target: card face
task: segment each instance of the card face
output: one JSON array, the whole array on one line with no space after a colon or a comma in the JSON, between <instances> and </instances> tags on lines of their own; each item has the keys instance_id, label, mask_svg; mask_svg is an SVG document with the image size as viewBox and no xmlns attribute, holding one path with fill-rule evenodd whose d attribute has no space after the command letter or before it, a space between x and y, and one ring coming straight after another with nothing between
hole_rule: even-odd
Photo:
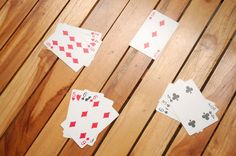
<instances>
[{"instance_id":1,"label":"card face","mask_svg":"<svg viewBox=\"0 0 236 156\"><path fill-rule=\"evenodd\" d=\"M67 138L71 138L82 148L87 145L88 145L92 146L96 140L97 137L100 132L106 127L116 118L117 118L118 114L114 108L112 107L113 103L113 101L106 98L104 96L102 93L93 92L86 90L83 91L79 90L72 90L69 107L67 116L65 121L62 122L61 125L63 128L63 136Z\"/></svg>"},{"instance_id":2,"label":"card face","mask_svg":"<svg viewBox=\"0 0 236 156\"><path fill-rule=\"evenodd\" d=\"M161 52L164 48L167 43L178 26L178 23L175 21L155 10L153 10L139 30L136 34L132 41L130 42L130 46L131 46L136 49L150 57L154 59L156 59Z\"/></svg>"},{"instance_id":3,"label":"card face","mask_svg":"<svg viewBox=\"0 0 236 156\"><path fill-rule=\"evenodd\" d=\"M213 102L205 98L202 94L199 89L196 85L192 80L185 81L181 80L177 80L174 84L170 83L167 87L163 95L160 99L156 109L159 112L169 117L182 123L182 124L187 131L189 135L203 131L203 129L207 127L212 124L218 120L216 113L218 109Z\"/></svg>"},{"instance_id":4,"label":"card face","mask_svg":"<svg viewBox=\"0 0 236 156\"><path fill-rule=\"evenodd\" d=\"M173 87L168 94L170 98L171 107L172 107L175 113L178 117L178 118L181 122L189 134L190 135L191 135L198 132L202 130L206 127L212 124L218 120L217 116L212 112L204 98L202 97L194 83L189 83L184 85L175 85L175 90L174 87ZM177 90L178 92L175 91Z\"/></svg>"},{"instance_id":5,"label":"card face","mask_svg":"<svg viewBox=\"0 0 236 156\"><path fill-rule=\"evenodd\" d=\"M65 24L63 24L59 23L54 34L53 34L44 42L45 46L61 59L62 61L70 67L76 72L84 66L89 66L94 58L102 42L101 39L102 34L98 32L88 30L79 28Z\"/></svg>"}]
</instances>

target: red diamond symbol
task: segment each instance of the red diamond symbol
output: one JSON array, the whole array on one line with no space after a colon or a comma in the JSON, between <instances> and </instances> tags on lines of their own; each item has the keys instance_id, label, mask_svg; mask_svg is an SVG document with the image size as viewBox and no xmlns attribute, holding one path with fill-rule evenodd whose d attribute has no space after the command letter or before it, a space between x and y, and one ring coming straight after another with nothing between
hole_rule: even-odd
<instances>
[{"instance_id":1,"label":"red diamond symbol","mask_svg":"<svg viewBox=\"0 0 236 156\"><path fill-rule=\"evenodd\" d=\"M66 55L66 57L71 57L71 53L67 52Z\"/></svg>"},{"instance_id":2,"label":"red diamond symbol","mask_svg":"<svg viewBox=\"0 0 236 156\"><path fill-rule=\"evenodd\" d=\"M82 111L81 117L86 117L87 116L87 112L89 111L84 111L83 113Z\"/></svg>"},{"instance_id":3,"label":"red diamond symbol","mask_svg":"<svg viewBox=\"0 0 236 156\"><path fill-rule=\"evenodd\" d=\"M160 26L163 26L165 23L165 21L163 20L160 21Z\"/></svg>"},{"instance_id":4,"label":"red diamond symbol","mask_svg":"<svg viewBox=\"0 0 236 156\"><path fill-rule=\"evenodd\" d=\"M92 127L90 128L97 128L98 124L98 122L94 122L96 123L92 123Z\"/></svg>"},{"instance_id":5,"label":"red diamond symbol","mask_svg":"<svg viewBox=\"0 0 236 156\"><path fill-rule=\"evenodd\" d=\"M70 41L75 41L75 37L71 36L69 37Z\"/></svg>"},{"instance_id":6,"label":"red diamond symbol","mask_svg":"<svg viewBox=\"0 0 236 156\"><path fill-rule=\"evenodd\" d=\"M68 49L73 49L73 45L69 44L67 45L68 47Z\"/></svg>"},{"instance_id":7,"label":"red diamond symbol","mask_svg":"<svg viewBox=\"0 0 236 156\"><path fill-rule=\"evenodd\" d=\"M59 45L59 50L62 51L66 50L63 48L65 47L60 46Z\"/></svg>"},{"instance_id":8,"label":"red diamond symbol","mask_svg":"<svg viewBox=\"0 0 236 156\"><path fill-rule=\"evenodd\" d=\"M91 46L93 46L97 45L93 42L89 44L93 45Z\"/></svg>"},{"instance_id":9,"label":"red diamond symbol","mask_svg":"<svg viewBox=\"0 0 236 156\"><path fill-rule=\"evenodd\" d=\"M87 142L89 139L90 138L86 138Z\"/></svg>"},{"instance_id":10,"label":"red diamond symbol","mask_svg":"<svg viewBox=\"0 0 236 156\"><path fill-rule=\"evenodd\" d=\"M83 138L87 137L86 136L86 133L81 133L80 135L80 139Z\"/></svg>"},{"instance_id":11,"label":"red diamond symbol","mask_svg":"<svg viewBox=\"0 0 236 156\"><path fill-rule=\"evenodd\" d=\"M103 118L108 118L110 113L108 112L106 113L104 113Z\"/></svg>"},{"instance_id":12,"label":"red diamond symbol","mask_svg":"<svg viewBox=\"0 0 236 156\"><path fill-rule=\"evenodd\" d=\"M81 96L78 94L76 97L79 102Z\"/></svg>"},{"instance_id":13,"label":"red diamond symbol","mask_svg":"<svg viewBox=\"0 0 236 156\"><path fill-rule=\"evenodd\" d=\"M95 102L94 101L93 107L97 107L99 105L99 101Z\"/></svg>"},{"instance_id":14,"label":"red diamond symbol","mask_svg":"<svg viewBox=\"0 0 236 156\"><path fill-rule=\"evenodd\" d=\"M58 41L53 40L53 42L52 40L53 45L58 45Z\"/></svg>"},{"instance_id":15,"label":"red diamond symbol","mask_svg":"<svg viewBox=\"0 0 236 156\"><path fill-rule=\"evenodd\" d=\"M153 32L152 33L152 37L156 37L157 35L157 31Z\"/></svg>"},{"instance_id":16,"label":"red diamond symbol","mask_svg":"<svg viewBox=\"0 0 236 156\"><path fill-rule=\"evenodd\" d=\"M71 121L69 127L75 127L76 123L74 120L72 123Z\"/></svg>"},{"instance_id":17,"label":"red diamond symbol","mask_svg":"<svg viewBox=\"0 0 236 156\"><path fill-rule=\"evenodd\" d=\"M73 58L73 63L78 63L78 59Z\"/></svg>"},{"instance_id":18,"label":"red diamond symbol","mask_svg":"<svg viewBox=\"0 0 236 156\"><path fill-rule=\"evenodd\" d=\"M148 48L149 46L149 42L145 43L144 44L144 48Z\"/></svg>"},{"instance_id":19,"label":"red diamond symbol","mask_svg":"<svg viewBox=\"0 0 236 156\"><path fill-rule=\"evenodd\" d=\"M88 53L89 52L87 48L83 48L84 53Z\"/></svg>"},{"instance_id":20,"label":"red diamond symbol","mask_svg":"<svg viewBox=\"0 0 236 156\"><path fill-rule=\"evenodd\" d=\"M63 35L68 35L68 31L63 31Z\"/></svg>"},{"instance_id":21,"label":"red diamond symbol","mask_svg":"<svg viewBox=\"0 0 236 156\"><path fill-rule=\"evenodd\" d=\"M80 42L76 42L76 46L79 47L81 47L82 46Z\"/></svg>"}]
</instances>

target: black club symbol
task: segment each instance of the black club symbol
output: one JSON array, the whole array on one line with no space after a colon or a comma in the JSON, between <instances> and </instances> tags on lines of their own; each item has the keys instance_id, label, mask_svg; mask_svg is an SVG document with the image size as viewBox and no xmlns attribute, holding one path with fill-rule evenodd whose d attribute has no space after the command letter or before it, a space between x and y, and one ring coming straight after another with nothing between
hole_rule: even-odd
<instances>
[{"instance_id":1,"label":"black club symbol","mask_svg":"<svg viewBox=\"0 0 236 156\"><path fill-rule=\"evenodd\" d=\"M194 89L188 86L186 88L186 93L190 93L191 94L193 90Z\"/></svg>"},{"instance_id":2,"label":"black club symbol","mask_svg":"<svg viewBox=\"0 0 236 156\"><path fill-rule=\"evenodd\" d=\"M202 118L207 119L205 120L209 120L209 113L205 113L205 111L202 116Z\"/></svg>"},{"instance_id":3,"label":"black club symbol","mask_svg":"<svg viewBox=\"0 0 236 156\"><path fill-rule=\"evenodd\" d=\"M173 93L172 98L173 100L177 100L178 102L179 96L179 95L175 93Z\"/></svg>"},{"instance_id":4,"label":"black club symbol","mask_svg":"<svg viewBox=\"0 0 236 156\"><path fill-rule=\"evenodd\" d=\"M194 128L196 126L195 123L196 123L195 120L189 120L189 121L188 125Z\"/></svg>"}]
</instances>

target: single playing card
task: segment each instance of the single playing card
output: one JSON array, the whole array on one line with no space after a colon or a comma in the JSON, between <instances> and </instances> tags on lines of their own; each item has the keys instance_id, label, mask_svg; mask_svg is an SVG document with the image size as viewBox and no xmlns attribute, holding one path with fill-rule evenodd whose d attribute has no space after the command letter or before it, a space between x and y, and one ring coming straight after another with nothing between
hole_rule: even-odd
<instances>
[{"instance_id":1,"label":"single playing card","mask_svg":"<svg viewBox=\"0 0 236 156\"><path fill-rule=\"evenodd\" d=\"M188 81L187 83L185 82L184 84L180 83L175 83L175 85L169 88L167 97L168 97L171 104L171 108L177 116L187 131L189 135L191 135L198 132L202 130L206 127L212 124L218 120L217 116L216 116L208 105L207 102L193 81Z\"/></svg>"},{"instance_id":2,"label":"single playing card","mask_svg":"<svg viewBox=\"0 0 236 156\"><path fill-rule=\"evenodd\" d=\"M155 10L153 10L145 21L144 23L138 31L132 41L130 42L130 46L131 46L136 49L150 57L154 59L156 59L161 52L164 48L170 38L175 31L178 25L179 24L175 21Z\"/></svg>"},{"instance_id":3,"label":"single playing card","mask_svg":"<svg viewBox=\"0 0 236 156\"><path fill-rule=\"evenodd\" d=\"M65 24L58 24L56 31L56 33L57 33L64 37L69 39L72 45L76 46L83 47L83 50L84 54L82 59L85 66L89 66L102 42L101 39L101 33L84 29L79 28ZM79 41L82 40L82 42Z\"/></svg>"},{"instance_id":4,"label":"single playing card","mask_svg":"<svg viewBox=\"0 0 236 156\"><path fill-rule=\"evenodd\" d=\"M70 44L68 40L57 34L53 34L52 36L47 39L44 43L49 50L50 50L61 59L61 60L75 71L78 71L83 65L83 61L81 60L83 53L82 51L83 49L76 47L76 49L74 45Z\"/></svg>"},{"instance_id":5,"label":"single playing card","mask_svg":"<svg viewBox=\"0 0 236 156\"><path fill-rule=\"evenodd\" d=\"M85 102L83 102L85 106L81 111L81 116L75 121L73 121L75 126L69 130L70 135L77 144L82 148L88 143L91 138L96 138L97 135L108 125L118 116L118 114L112 107L112 101L103 97L98 101L90 102L83 101Z\"/></svg>"}]
</instances>

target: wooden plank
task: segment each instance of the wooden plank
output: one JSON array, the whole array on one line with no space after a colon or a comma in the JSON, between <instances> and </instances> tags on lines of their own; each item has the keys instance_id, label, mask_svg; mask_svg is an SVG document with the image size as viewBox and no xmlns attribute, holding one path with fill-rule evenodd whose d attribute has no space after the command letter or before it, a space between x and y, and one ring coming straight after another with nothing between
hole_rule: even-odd
<instances>
[{"instance_id":1,"label":"wooden plank","mask_svg":"<svg viewBox=\"0 0 236 156\"><path fill-rule=\"evenodd\" d=\"M9 38L12 35L19 25L23 20L28 13L37 2L39 0L8 0L6 4L5 4L3 8L1 8L1 3L0 6L1 10L0 11L0 25L1 29L0 30L0 50Z\"/></svg>"},{"instance_id":2,"label":"wooden plank","mask_svg":"<svg viewBox=\"0 0 236 156\"><path fill-rule=\"evenodd\" d=\"M232 4L228 2L221 7L219 11L213 19L206 31L203 35L187 62L180 73L178 78L185 79L194 79L198 86L202 86L214 65L217 60L223 51L229 39L232 35L235 29L235 20L236 16L233 14L229 16L230 12L232 11L233 7L227 7ZM137 153L142 154L142 151L148 151L154 154L161 155L169 141L175 132L179 124L175 121L168 118L159 113L156 113L134 149L133 153ZM161 123L165 123L164 125Z\"/></svg>"},{"instance_id":3,"label":"wooden plank","mask_svg":"<svg viewBox=\"0 0 236 156\"><path fill-rule=\"evenodd\" d=\"M101 92L103 92L105 96L114 101L113 107L118 111L119 111L132 91L135 86L144 72L151 60L150 58L146 56L132 48L130 48L125 56L106 84ZM156 9L162 13L176 20L177 20L185 8L189 1L187 0L171 0L173 1L166 0L162 0ZM78 145L74 141L70 140L66 145L60 154L61 155L92 155L94 151L98 146L107 133L107 129L100 133L95 143L92 147L78 148Z\"/></svg>"},{"instance_id":4,"label":"wooden plank","mask_svg":"<svg viewBox=\"0 0 236 156\"><path fill-rule=\"evenodd\" d=\"M7 0L0 0L0 9L4 6Z\"/></svg>"},{"instance_id":5,"label":"wooden plank","mask_svg":"<svg viewBox=\"0 0 236 156\"><path fill-rule=\"evenodd\" d=\"M210 17L218 5L220 1L204 1L192 1L188 8L181 19L180 24L178 28L175 33L170 40L164 51L159 58L159 59L154 62L140 84L137 88L124 109L104 140L97 152L96 155L126 155L129 151L145 124L148 120L150 116L155 109L157 101L162 94L165 88L169 82L171 82L174 77L183 63L192 47L201 33ZM203 11L198 12L199 8ZM196 17L196 11L199 14ZM125 137L125 141L123 140Z\"/></svg>"},{"instance_id":6,"label":"wooden plank","mask_svg":"<svg viewBox=\"0 0 236 156\"><path fill-rule=\"evenodd\" d=\"M27 102L19 114L7 130L4 136L1 138L0 143L3 148L11 147L11 150L4 150L8 153L2 153L1 155L9 155L24 154L37 135L41 129L45 124L68 90L70 85L72 84L78 75L79 74L73 71L65 65L62 61L58 61L54 66L51 71L41 83L37 89L31 97ZM102 34L106 34L109 29L128 1L129 0L122 0L118 1L114 0L101 0L96 6L83 24L82 27L101 32ZM76 14L68 14L71 16L77 17L78 13ZM22 138L17 136L29 136ZM78 7L73 10L82 9ZM101 18L104 18L101 23ZM27 131L24 130L27 126ZM17 128L17 132L15 131Z\"/></svg>"},{"instance_id":7,"label":"wooden plank","mask_svg":"<svg viewBox=\"0 0 236 156\"><path fill-rule=\"evenodd\" d=\"M88 67L90 68L85 68L71 88L83 89L85 88L94 91L98 91L103 85L115 67L126 50L130 41L135 33L143 22L147 16L154 7L157 1L155 0L146 1L144 0L131 0L116 22L113 26L101 45L100 49L96 56L94 62ZM62 130L59 125L65 118L67 111L68 104L70 96L71 90L70 90L50 119L35 141L32 145L27 154L37 153L38 148L41 149L45 148L47 146L48 151L41 151L45 154L53 155L57 154L65 143L67 139L62 137ZM50 140L53 140L53 144L50 143ZM50 131L52 127L55 131ZM46 142L44 141L47 137Z\"/></svg>"},{"instance_id":8,"label":"wooden plank","mask_svg":"<svg viewBox=\"0 0 236 156\"><path fill-rule=\"evenodd\" d=\"M0 55L0 72L1 70L0 79L0 92L1 94L8 83L22 64L38 42L39 42L41 38L45 32L49 27L66 4L69 0L59 0L57 1L49 0L47 1L39 1L27 17L20 26L7 43L1 50Z\"/></svg>"},{"instance_id":9,"label":"wooden plank","mask_svg":"<svg viewBox=\"0 0 236 156\"><path fill-rule=\"evenodd\" d=\"M31 56L27 60L21 68L14 78L0 97L0 121L1 125L0 130L0 134L1 136L16 115L25 103L26 101L43 78L55 61L56 61L57 57L52 53L43 45L43 41L51 35L55 29L57 23L60 22L68 23L74 25L80 25L85 18L88 14L90 10L95 4L98 0L82 1L74 0L70 2L49 31L40 43L35 49ZM6 103L9 107L4 107ZM70 16L72 15L76 15L78 16ZM80 12L77 11L80 10ZM51 1L46 1L49 2ZM79 17L78 14L79 12Z\"/></svg>"},{"instance_id":10,"label":"wooden plank","mask_svg":"<svg viewBox=\"0 0 236 156\"><path fill-rule=\"evenodd\" d=\"M207 147L203 155L208 156L212 155L213 156L232 156L236 155L236 148L235 150L236 144L236 140L235 142L236 136L236 130L235 132L236 126L236 119L235 121L236 115L236 98L234 98L234 99L220 124L215 133L213 137Z\"/></svg>"},{"instance_id":11,"label":"wooden plank","mask_svg":"<svg viewBox=\"0 0 236 156\"><path fill-rule=\"evenodd\" d=\"M217 69L205 88L204 87L203 95L208 99L215 102L220 111L216 113L219 119L220 119L224 112L229 102L235 91L236 87L236 67L236 37L233 42L232 41L231 46L227 51L225 55L218 66ZM203 129L205 130L201 133L194 135L194 137L188 135L184 129L185 128L182 128L169 149L167 154L169 155L178 154L184 155L188 153L190 153L194 155L200 155L202 152L217 124L213 124L209 128ZM232 11L230 6L227 6L227 10L228 9ZM230 5L234 6L233 4ZM201 142L200 144L198 143Z\"/></svg>"}]
</instances>

